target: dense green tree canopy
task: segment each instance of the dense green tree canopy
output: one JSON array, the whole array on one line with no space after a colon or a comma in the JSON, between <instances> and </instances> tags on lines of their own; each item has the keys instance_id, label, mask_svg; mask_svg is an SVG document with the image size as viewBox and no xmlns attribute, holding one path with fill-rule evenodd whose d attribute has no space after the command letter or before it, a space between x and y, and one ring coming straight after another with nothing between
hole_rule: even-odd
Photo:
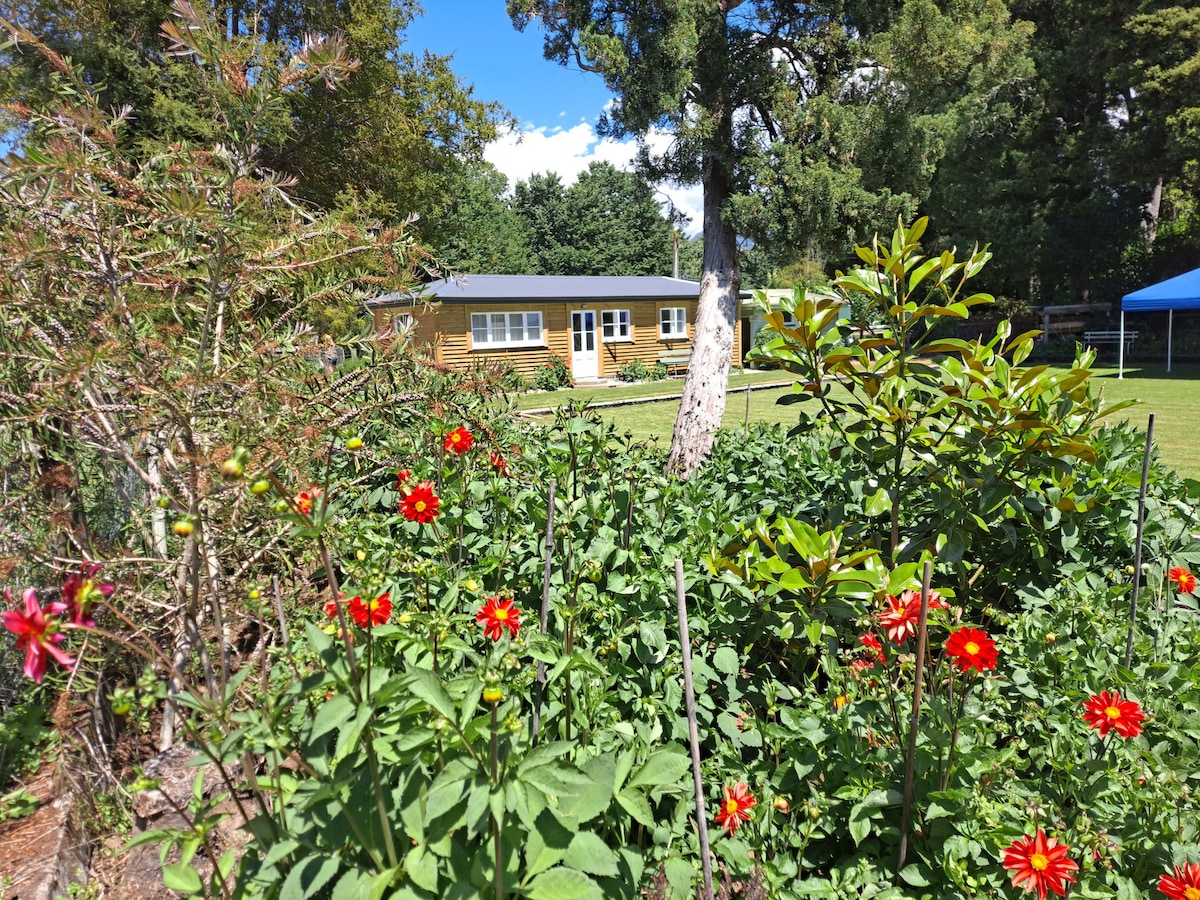
<instances>
[{"instance_id":1,"label":"dense green tree canopy","mask_svg":"<svg viewBox=\"0 0 1200 900\"><path fill-rule=\"evenodd\" d=\"M448 201L446 214L439 220L437 234L446 236L432 245L437 258L450 270L461 273L587 275L667 275L672 271L673 222L665 215L650 185L637 174L619 170L609 163L593 162L569 187L554 173L535 174L517 184L510 195L506 177L487 162L467 167Z\"/></svg>"},{"instance_id":2,"label":"dense green tree canopy","mask_svg":"<svg viewBox=\"0 0 1200 900\"><path fill-rule=\"evenodd\" d=\"M518 182L515 188L513 201L514 209L521 221L530 251L531 265L534 274L560 274L569 263L570 251L570 225L565 213L565 187L557 174L549 172L541 174L535 173L525 181Z\"/></svg>"},{"instance_id":3,"label":"dense green tree canopy","mask_svg":"<svg viewBox=\"0 0 1200 900\"><path fill-rule=\"evenodd\" d=\"M223 88L235 94L257 75L248 67L256 38L267 37L268 57L285 57L302 47L308 33L344 34L348 55L360 62L356 77L342 84L295 85L288 93L288 106L252 123L254 143L263 164L296 180L294 193L327 209L343 203L396 222L416 213L431 233L465 161L479 158L503 113L497 104L479 101L453 74L447 57L406 52L402 33L420 9L416 0L394 0L381 4L348 4L324 0L274 1L251 5L219 3L209 8L231 41L223 59ZM160 140L206 141L211 138L214 109L211 95L200 90L194 68L169 54L160 29L172 10L170 0L62 0L16 7L8 12L13 23L41 36L52 49L73 61L99 90L101 101L115 108L130 106L132 135L150 148ZM51 80L22 43L3 52L0 99L33 106L51 96Z\"/></svg>"},{"instance_id":4,"label":"dense green tree canopy","mask_svg":"<svg viewBox=\"0 0 1200 900\"><path fill-rule=\"evenodd\" d=\"M667 275L671 273L673 229L646 181L634 173L621 171L607 162L593 162L565 192L562 210L567 228L569 251L560 274L597 275Z\"/></svg>"},{"instance_id":5,"label":"dense green tree canopy","mask_svg":"<svg viewBox=\"0 0 1200 900\"><path fill-rule=\"evenodd\" d=\"M456 185L456 190L439 224L438 233L445 235L445 239L434 245L437 258L452 271L461 273L512 274L532 274L534 265L524 219L517 213L508 192L508 179L488 163L481 163L467 169Z\"/></svg>"}]
</instances>

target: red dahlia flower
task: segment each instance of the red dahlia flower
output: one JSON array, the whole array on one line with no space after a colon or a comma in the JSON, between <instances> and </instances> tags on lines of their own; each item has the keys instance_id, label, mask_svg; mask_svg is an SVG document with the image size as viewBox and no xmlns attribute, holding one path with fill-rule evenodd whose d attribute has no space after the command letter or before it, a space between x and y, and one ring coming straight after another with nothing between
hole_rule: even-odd
<instances>
[{"instance_id":1,"label":"red dahlia flower","mask_svg":"<svg viewBox=\"0 0 1200 900\"><path fill-rule=\"evenodd\" d=\"M1045 900L1048 890L1060 896L1065 896L1066 884L1076 880L1069 873L1078 870L1078 865L1068 857L1069 848L1053 838L1047 838L1043 830L1038 829L1034 837L1025 836L1013 842L1004 852L1003 866L1012 873L1012 885L1030 892L1036 891L1040 900Z\"/></svg>"},{"instance_id":2,"label":"red dahlia flower","mask_svg":"<svg viewBox=\"0 0 1200 900\"><path fill-rule=\"evenodd\" d=\"M1182 594L1193 594L1197 586L1197 579L1195 575L1185 568L1181 567L1174 567L1169 570L1168 576L1169 580L1175 584L1178 592Z\"/></svg>"},{"instance_id":3,"label":"red dahlia flower","mask_svg":"<svg viewBox=\"0 0 1200 900\"><path fill-rule=\"evenodd\" d=\"M910 590L903 592L899 598L889 594L886 599L887 608L879 614L879 620L890 640L898 644L903 642L915 632L919 618L921 602L919 592ZM940 599L939 593L930 591L928 609L946 608L946 604Z\"/></svg>"},{"instance_id":4,"label":"red dahlia flower","mask_svg":"<svg viewBox=\"0 0 1200 900\"><path fill-rule=\"evenodd\" d=\"M362 628L366 628L370 625L383 625L388 619L392 610L389 591L372 600L364 602L360 596L353 597L348 603L348 610L354 621Z\"/></svg>"},{"instance_id":5,"label":"red dahlia flower","mask_svg":"<svg viewBox=\"0 0 1200 900\"><path fill-rule=\"evenodd\" d=\"M407 492L400 502L400 510L405 519L425 524L431 523L439 513L440 505L440 500L434 492L434 485L428 481L424 481Z\"/></svg>"},{"instance_id":6,"label":"red dahlia flower","mask_svg":"<svg viewBox=\"0 0 1200 900\"><path fill-rule=\"evenodd\" d=\"M489 456L491 464L502 477L508 474L508 463L501 454L495 451L491 451Z\"/></svg>"},{"instance_id":7,"label":"red dahlia flower","mask_svg":"<svg viewBox=\"0 0 1200 900\"><path fill-rule=\"evenodd\" d=\"M886 659L881 642L874 633L869 632L860 636L860 644L869 651L865 657L854 660L851 665L854 670L859 671L872 668L876 662L886 665Z\"/></svg>"},{"instance_id":8,"label":"red dahlia flower","mask_svg":"<svg viewBox=\"0 0 1200 900\"><path fill-rule=\"evenodd\" d=\"M4 627L15 634L17 648L25 652L24 674L40 684L44 675L48 655L66 669L74 669L75 660L57 647L66 637L58 631L60 623L57 617L67 609L63 603L51 603L43 609L39 604L34 588L29 588L23 592L25 611L5 610L2 617ZM11 605L13 601L10 588L4 588L5 602Z\"/></svg>"},{"instance_id":9,"label":"red dahlia flower","mask_svg":"<svg viewBox=\"0 0 1200 900\"><path fill-rule=\"evenodd\" d=\"M1200 864L1190 863L1181 866L1174 866L1172 874L1161 874L1158 884L1158 890L1170 900L1200 900Z\"/></svg>"},{"instance_id":10,"label":"red dahlia flower","mask_svg":"<svg viewBox=\"0 0 1200 900\"><path fill-rule=\"evenodd\" d=\"M307 515L311 513L313 504L320 496L322 492L319 488L314 487L306 491L301 493L294 498L295 505L302 514Z\"/></svg>"},{"instance_id":11,"label":"red dahlia flower","mask_svg":"<svg viewBox=\"0 0 1200 900\"><path fill-rule=\"evenodd\" d=\"M752 819L749 811L756 803L754 796L750 793L747 785L739 781L735 786L724 786L724 798L714 819L718 825L724 828L728 835L733 835L742 822L748 822Z\"/></svg>"},{"instance_id":12,"label":"red dahlia flower","mask_svg":"<svg viewBox=\"0 0 1200 900\"><path fill-rule=\"evenodd\" d=\"M485 625L485 636L490 637L495 641L499 641L505 628L509 630L512 637L516 638L520 627L519 620L521 613L519 609L514 607L512 598L489 597L477 613L477 622Z\"/></svg>"},{"instance_id":13,"label":"red dahlia flower","mask_svg":"<svg viewBox=\"0 0 1200 900\"><path fill-rule=\"evenodd\" d=\"M1138 736L1142 732L1145 713L1137 702L1122 699L1119 693L1103 691L1085 701L1083 718L1090 727L1098 730L1102 737L1106 736L1114 728L1122 737L1129 738Z\"/></svg>"},{"instance_id":14,"label":"red dahlia flower","mask_svg":"<svg viewBox=\"0 0 1200 900\"><path fill-rule=\"evenodd\" d=\"M402 488L408 481L411 477L411 471L407 469L397 471L398 486Z\"/></svg>"},{"instance_id":15,"label":"red dahlia flower","mask_svg":"<svg viewBox=\"0 0 1200 900\"><path fill-rule=\"evenodd\" d=\"M62 589L63 603L66 607L67 619L73 626L91 628L96 624L91 617L91 608L94 603L101 602L113 593L114 585L105 583L97 583L94 578L100 569L100 564L84 563L79 571L71 574Z\"/></svg>"},{"instance_id":16,"label":"red dahlia flower","mask_svg":"<svg viewBox=\"0 0 1200 900\"><path fill-rule=\"evenodd\" d=\"M445 449L457 455L462 455L469 451L473 445L474 441L474 435L462 425L446 435L444 443Z\"/></svg>"},{"instance_id":17,"label":"red dahlia flower","mask_svg":"<svg viewBox=\"0 0 1200 900\"><path fill-rule=\"evenodd\" d=\"M961 628L951 634L945 645L946 652L963 673L974 667L979 673L996 668L997 654L995 643L984 631L971 628Z\"/></svg>"}]
</instances>

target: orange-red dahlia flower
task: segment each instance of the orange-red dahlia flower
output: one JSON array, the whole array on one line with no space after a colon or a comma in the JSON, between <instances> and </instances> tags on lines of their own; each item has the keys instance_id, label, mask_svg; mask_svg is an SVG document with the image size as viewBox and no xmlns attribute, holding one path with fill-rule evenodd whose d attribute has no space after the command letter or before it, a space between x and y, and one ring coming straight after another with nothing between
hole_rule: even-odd
<instances>
[{"instance_id":1,"label":"orange-red dahlia flower","mask_svg":"<svg viewBox=\"0 0 1200 900\"><path fill-rule=\"evenodd\" d=\"M435 493L433 484L428 481L424 481L407 492L400 502L400 510L405 519L425 524L431 523L439 513L440 505L440 500Z\"/></svg>"},{"instance_id":2,"label":"orange-red dahlia flower","mask_svg":"<svg viewBox=\"0 0 1200 900\"><path fill-rule=\"evenodd\" d=\"M951 634L945 645L946 653L958 667L960 671L965 672L973 668L981 673L995 668L998 656L994 641L982 630L963 627Z\"/></svg>"},{"instance_id":3,"label":"orange-red dahlia flower","mask_svg":"<svg viewBox=\"0 0 1200 900\"><path fill-rule=\"evenodd\" d=\"M872 668L877 663L886 664L886 659L881 642L874 633L869 632L860 636L859 641L867 651L866 656L851 661L851 667L856 671L861 671Z\"/></svg>"},{"instance_id":4,"label":"orange-red dahlia flower","mask_svg":"<svg viewBox=\"0 0 1200 900\"><path fill-rule=\"evenodd\" d=\"M349 613L355 622L362 628L366 628L370 625L378 626L384 624L390 616L392 609L389 591L370 601L365 601L359 596L352 597L348 604Z\"/></svg>"},{"instance_id":5,"label":"orange-red dahlia flower","mask_svg":"<svg viewBox=\"0 0 1200 900\"><path fill-rule=\"evenodd\" d=\"M1185 568L1181 567L1174 567L1169 570L1168 576L1169 580L1175 584L1178 593L1185 594L1193 594L1197 586L1197 579L1195 575Z\"/></svg>"},{"instance_id":6,"label":"orange-red dahlia flower","mask_svg":"<svg viewBox=\"0 0 1200 900\"><path fill-rule=\"evenodd\" d=\"M1011 882L1014 887L1021 887L1030 892L1036 891L1040 900L1045 900L1048 890L1060 896L1065 896L1066 884L1076 881L1069 873L1078 870L1078 865L1068 857L1069 848L1053 838L1047 838L1043 830L1039 828L1033 837L1025 836L1014 841L1004 852L1003 866L1011 873Z\"/></svg>"},{"instance_id":7,"label":"orange-red dahlia flower","mask_svg":"<svg viewBox=\"0 0 1200 900\"><path fill-rule=\"evenodd\" d=\"M1090 727L1098 730L1102 737L1107 736L1110 730L1116 730L1119 735L1126 738L1136 737L1142 732L1145 713L1137 702L1122 699L1119 693L1103 691L1085 701L1083 718Z\"/></svg>"},{"instance_id":8,"label":"orange-red dahlia flower","mask_svg":"<svg viewBox=\"0 0 1200 900\"><path fill-rule=\"evenodd\" d=\"M473 445L474 441L474 436L469 430L462 426L460 426L445 436L444 446L446 450L458 455L462 455L469 451Z\"/></svg>"},{"instance_id":9,"label":"orange-red dahlia flower","mask_svg":"<svg viewBox=\"0 0 1200 900\"><path fill-rule=\"evenodd\" d=\"M724 828L728 835L733 835L742 822L747 822L751 820L750 809L755 806L756 801L745 783L739 781L735 786L724 786L724 798L714 819L718 825Z\"/></svg>"},{"instance_id":10,"label":"orange-red dahlia flower","mask_svg":"<svg viewBox=\"0 0 1200 900\"><path fill-rule=\"evenodd\" d=\"M503 634L503 630L507 628L513 638L517 636L520 626L519 619L521 612L518 608L514 607L512 598L502 597L489 597L477 613L477 622L485 626L485 636L489 637L498 642Z\"/></svg>"},{"instance_id":11,"label":"orange-red dahlia flower","mask_svg":"<svg viewBox=\"0 0 1200 900\"><path fill-rule=\"evenodd\" d=\"M915 632L919 618L921 602L919 592L910 590L903 592L899 598L889 594L886 599L887 608L879 614L879 620L890 640L896 643L902 643ZM929 609L945 608L946 604L941 600L939 593L931 591L929 597Z\"/></svg>"},{"instance_id":12,"label":"orange-red dahlia flower","mask_svg":"<svg viewBox=\"0 0 1200 900\"><path fill-rule=\"evenodd\" d=\"M1200 900L1200 864L1190 863L1181 866L1174 866L1171 874L1161 874L1158 884L1158 890L1170 900Z\"/></svg>"}]
</instances>

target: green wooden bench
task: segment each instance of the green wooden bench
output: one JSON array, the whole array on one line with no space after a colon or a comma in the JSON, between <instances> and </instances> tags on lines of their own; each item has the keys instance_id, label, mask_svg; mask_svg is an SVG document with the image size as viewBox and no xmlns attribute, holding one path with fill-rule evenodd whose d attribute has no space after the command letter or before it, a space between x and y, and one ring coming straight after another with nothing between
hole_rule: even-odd
<instances>
[{"instance_id":1,"label":"green wooden bench","mask_svg":"<svg viewBox=\"0 0 1200 900\"><path fill-rule=\"evenodd\" d=\"M669 349L660 351L657 357L657 361L667 367L668 371L672 372L677 369L686 370L689 364L692 351L689 347L682 349Z\"/></svg>"}]
</instances>

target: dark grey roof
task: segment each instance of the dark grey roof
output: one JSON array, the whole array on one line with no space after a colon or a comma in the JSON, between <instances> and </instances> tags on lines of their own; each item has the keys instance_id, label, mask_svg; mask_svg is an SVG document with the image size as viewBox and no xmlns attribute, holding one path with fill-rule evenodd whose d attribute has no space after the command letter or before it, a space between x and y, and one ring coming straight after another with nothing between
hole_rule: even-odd
<instances>
[{"instance_id":1,"label":"dark grey roof","mask_svg":"<svg viewBox=\"0 0 1200 900\"><path fill-rule=\"evenodd\" d=\"M423 298L445 302L466 301L549 301L641 299L652 300L697 300L701 283L661 276L554 276L532 275L485 275L473 274L454 279L442 279L429 284L422 293ZM389 294L368 302L372 306L409 305L415 298L406 294Z\"/></svg>"}]
</instances>

